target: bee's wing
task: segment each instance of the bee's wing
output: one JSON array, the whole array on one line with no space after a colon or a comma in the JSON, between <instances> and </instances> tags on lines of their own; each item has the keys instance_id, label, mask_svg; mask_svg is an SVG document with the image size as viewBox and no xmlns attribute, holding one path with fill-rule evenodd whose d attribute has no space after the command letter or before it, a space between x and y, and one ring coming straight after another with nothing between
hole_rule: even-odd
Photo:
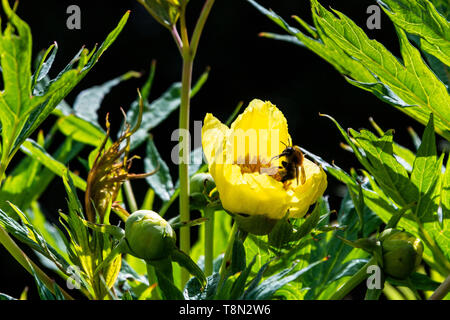
<instances>
[{"instance_id":1,"label":"bee's wing","mask_svg":"<svg viewBox=\"0 0 450 320\"><path fill-rule=\"evenodd\" d=\"M306 180L306 175L305 170L303 164L301 167L301 181L302 185L305 184Z\"/></svg>"},{"instance_id":2,"label":"bee's wing","mask_svg":"<svg viewBox=\"0 0 450 320\"><path fill-rule=\"evenodd\" d=\"M295 174L296 177L297 185L299 185L299 167L297 166L295 166L296 176Z\"/></svg>"}]
</instances>

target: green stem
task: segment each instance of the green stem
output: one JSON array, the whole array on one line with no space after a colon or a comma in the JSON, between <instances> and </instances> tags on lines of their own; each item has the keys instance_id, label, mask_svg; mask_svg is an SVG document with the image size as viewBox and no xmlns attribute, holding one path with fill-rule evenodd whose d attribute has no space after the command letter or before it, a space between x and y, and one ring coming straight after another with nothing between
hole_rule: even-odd
<instances>
[{"instance_id":1,"label":"green stem","mask_svg":"<svg viewBox=\"0 0 450 320\"><path fill-rule=\"evenodd\" d=\"M189 123L190 103L192 79L193 60L198 47L200 36L209 13L215 0L207 0L198 20L193 34L192 45L190 45L186 23L186 9L187 1L182 5L180 16L181 45L179 37L175 37L179 47L181 46L181 53L183 61L182 80L179 126L180 133L179 140L179 146L182 151L181 160L179 166L180 196L180 218L181 222L190 220L189 191L189 164L190 156L189 143L188 139L183 139L183 133L189 131ZM180 230L180 249L188 255L190 252L190 231L189 227L182 227ZM189 278L189 274L186 270L182 269L181 274L181 282L182 288L186 284Z\"/></svg>"},{"instance_id":2,"label":"green stem","mask_svg":"<svg viewBox=\"0 0 450 320\"><path fill-rule=\"evenodd\" d=\"M152 284L157 283L157 279L154 267L151 264L147 263L146 263L149 286L154 285ZM161 300L161 295L160 288L157 286L154 290L154 298L158 300Z\"/></svg>"},{"instance_id":3,"label":"green stem","mask_svg":"<svg viewBox=\"0 0 450 320\"><path fill-rule=\"evenodd\" d=\"M180 219L182 222L190 220L189 192L189 162L190 156L189 143L188 139L183 139L183 132L188 132L189 128L190 95L193 62L189 55L184 55L183 58L182 86L179 122L180 135L179 140L180 149L182 150L181 159L179 166L180 196ZM190 231L189 227L182 227L180 230L180 249L187 254L190 255ZM189 273L185 270L181 270L181 283L183 288L189 278Z\"/></svg>"},{"instance_id":4,"label":"green stem","mask_svg":"<svg viewBox=\"0 0 450 320\"><path fill-rule=\"evenodd\" d=\"M204 270L206 277L212 275L213 271L214 247L214 220L215 210L211 208L206 207L204 211L204 217L208 219L205 223L205 229L204 255L205 257Z\"/></svg>"},{"instance_id":5,"label":"green stem","mask_svg":"<svg viewBox=\"0 0 450 320\"><path fill-rule=\"evenodd\" d=\"M450 291L450 276L448 276L444 282L438 287L429 299L430 300L440 300L444 298Z\"/></svg>"},{"instance_id":6,"label":"green stem","mask_svg":"<svg viewBox=\"0 0 450 320\"><path fill-rule=\"evenodd\" d=\"M39 267L30 260L27 256L17 245L2 226L0 226L0 241L6 249L24 269L28 271L33 276L33 269L36 275L53 294L55 294L54 287L54 281L47 276ZM68 293L58 286L64 297L68 300L74 300Z\"/></svg>"},{"instance_id":7,"label":"green stem","mask_svg":"<svg viewBox=\"0 0 450 320\"><path fill-rule=\"evenodd\" d=\"M138 210L137 202L136 201L132 188L131 184L129 180L126 180L123 185L124 187L125 194L128 202L129 208L132 211L130 212L134 212Z\"/></svg>"},{"instance_id":8,"label":"green stem","mask_svg":"<svg viewBox=\"0 0 450 320\"><path fill-rule=\"evenodd\" d=\"M238 226L236 222L234 222L232 229L230 233L228 241L227 246L222 262L220 269L220 279L218 285L219 289L222 283L225 279L228 269L231 264L231 260L232 250L234 243L235 238L238 230Z\"/></svg>"},{"instance_id":9,"label":"green stem","mask_svg":"<svg viewBox=\"0 0 450 320\"><path fill-rule=\"evenodd\" d=\"M331 297L330 300L340 300L344 298L346 296L358 285L368 277L367 270L367 269L370 265L374 265L377 264L376 258L372 257L367 264L366 264L355 274L345 283L340 287L338 289Z\"/></svg>"}]
</instances>

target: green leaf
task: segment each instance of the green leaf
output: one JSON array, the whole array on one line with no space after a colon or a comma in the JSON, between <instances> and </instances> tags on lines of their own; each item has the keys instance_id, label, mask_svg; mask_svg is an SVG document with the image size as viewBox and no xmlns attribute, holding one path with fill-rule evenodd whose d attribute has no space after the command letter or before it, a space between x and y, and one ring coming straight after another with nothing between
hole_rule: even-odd
<instances>
[{"instance_id":1,"label":"green leaf","mask_svg":"<svg viewBox=\"0 0 450 320\"><path fill-rule=\"evenodd\" d=\"M442 161L438 161L437 157L436 144L434 129L433 114L431 114L429 122L425 130L422 138L422 142L419 148L413 165L413 169L411 175L411 181L418 190L417 203L415 211L416 216L420 218L431 217L437 212L439 195L439 189L438 184L441 173Z\"/></svg>"},{"instance_id":2,"label":"green leaf","mask_svg":"<svg viewBox=\"0 0 450 320\"><path fill-rule=\"evenodd\" d=\"M380 139L369 131L363 130L359 133L353 130L349 131L359 146L364 150L366 159L367 158L371 166L366 168L373 176L383 190L387 194L397 203L403 206L412 202L416 199L417 192L409 180L408 172L397 160L393 154L393 131L389 129Z\"/></svg>"},{"instance_id":3,"label":"green leaf","mask_svg":"<svg viewBox=\"0 0 450 320\"><path fill-rule=\"evenodd\" d=\"M79 142L97 147L99 147L103 141L106 133L104 131L100 126L93 123L85 120L81 118L76 115L67 115L69 116L64 116L57 120L56 124L61 132L68 137L72 138L74 140Z\"/></svg>"},{"instance_id":4,"label":"green leaf","mask_svg":"<svg viewBox=\"0 0 450 320\"><path fill-rule=\"evenodd\" d=\"M410 277L411 283L413 287L417 290L430 291L435 291L440 284L440 283L435 281L431 279L427 276L423 274L415 272ZM409 287L410 285L409 281L394 279L388 276L387 280L391 285L398 286L402 286Z\"/></svg>"},{"instance_id":5,"label":"green leaf","mask_svg":"<svg viewBox=\"0 0 450 320\"><path fill-rule=\"evenodd\" d=\"M271 299L278 289L282 288L282 287L290 282L295 280L319 264L324 261L318 261L308 265L308 266L292 274L288 274L294 269L295 265L282 271L279 273L268 278L256 287L246 291L242 299L249 300L266 300Z\"/></svg>"},{"instance_id":6,"label":"green leaf","mask_svg":"<svg viewBox=\"0 0 450 320\"><path fill-rule=\"evenodd\" d=\"M0 210L0 225L4 228L17 239L44 256L56 265L58 269L64 272L70 265L66 259L66 255L58 253L59 250L56 250L52 245L47 242L41 232L33 226L25 215L14 205L10 204L18 215L21 223L16 221L7 215L4 211Z\"/></svg>"},{"instance_id":7,"label":"green leaf","mask_svg":"<svg viewBox=\"0 0 450 320\"><path fill-rule=\"evenodd\" d=\"M445 64L450 65L450 25L446 18L441 15L430 1L426 0L417 0L413 1L409 0L379 0L377 1L396 26L411 34L418 35L420 39L421 46L424 50L440 59Z\"/></svg>"},{"instance_id":8,"label":"green leaf","mask_svg":"<svg viewBox=\"0 0 450 320\"><path fill-rule=\"evenodd\" d=\"M55 293L53 294L47 287L39 278L33 268L30 265L32 273L35 280L39 295L41 300L65 300L64 296L59 288L56 284L57 283L53 283L53 288Z\"/></svg>"},{"instance_id":9,"label":"green leaf","mask_svg":"<svg viewBox=\"0 0 450 320\"><path fill-rule=\"evenodd\" d=\"M161 157L152 139L148 139L147 146L147 156L144 160L144 166L146 171L151 172L158 169L156 173L146 178L146 180L150 186L160 198L164 201L169 201L174 192L174 188L172 178L168 167L164 160Z\"/></svg>"},{"instance_id":10,"label":"green leaf","mask_svg":"<svg viewBox=\"0 0 450 320\"><path fill-rule=\"evenodd\" d=\"M0 301L14 300L18 300L17 299L5 294L1 293L0 294Z\"/></svg>"},{"instance_id":11,"label":"green leaf","mask_svg":"<svg viewBox=\"0 0 450 320\"><path fill-rule=\"evenodd\" d=\"M97 112L100 108L102 102L104 98L111 90L115 86L122 82L132 78L140 77L140 73L134 71L130 71L119 77L113 79L101 85L95 86L82 91L78 94L74 102L73 107L74 112L77 116L94 124L98 124L98 117Z\"/></svg>"},{"instance_id":12,"label":"green leaf","mask_svg":"<svg viewBox=\"0 0 450 320\"><path fill-rule=\"evenodd\" d=\"M366 252L360 249L351 248L335 236L339 236L349 240L353 240L357 239L359 231L359 219L353 202L348 192L341 203L341 207L338 213L338 224L347 226L344 230L337 230L333 232L316 235L317 240L312 245L310 261L318 261L325 258L327 260L318 266L314 274L307 274L304 281L312 289L306 294L305 299L329 299L336 289L358 270L358 268L368 256ZM365 224L362 237L366 237L376 230L382 222L377 218L374 222ZM366 206L363 211L364 217L364 221L370 221L374 215ZM367 201L363 202L367 205Z\"/></svg>"},{"instance_id":13,"label":"green leaf","mask_svg":"<svg viewBox=\"0 0 450 320\"><path fill-rule=\"evenodd\" d=\"M1 188L0 197L0 208L9 214L13 214L11 208L5 201L9 201L13 203L23 210L27 210L32 202L40 197L55 176L55 174L44 166L41 165L39 161L31 157L24 157L20 162L8 175ZM84 147L80 144L74 143L69 139L66 139L58 148L56 152L51 157L65 165Z\"/></svg>"},{"instance_id":14,"label":"green leaf","mask_svg":"<svg viewBox=\"0 0 450 320\"><path fill-rule=\"evenodd\" d=\"M188 272L195 276L200 282L201 284L205 284L206 282L206 278L203 272L193 260L186 254L183 251L179 250L174 250L171 255L172 260L178 263L181 267L185 268Z\"/></svg>"},{"instance_id":15,"label":"green leaf","mask_svg":"<svg viewBox=\"0 0 450 320\"><path fill-rule=\"evenodd\" d=\"M150 103L147 99L144 98L144 110L140 127L130 138L130 150L133 150L139 146L148 139L148 131L156 127L170 115L174 111L178 108L181 102L181 83L173 83L170 87L162 96ZM132 127L136 124L139 114L139 98L133 102L127 113L127 120ZM202 74L194 86L191 91L191 99L199 91L208 78L209 70L208 70Z\"/></svg>"},{"instance_id":16,"label":"green leaf","mask_svg":"<svg viewBox=\"0 0 450 320\"><path fill-rule=\"evenodd\" d=\"M33 80L32 84L33 90L34 88L36 83L44 79L47 75L55 59L56 54L58 49L58 46L56 42L52 45L51 45L43 55L41 60L35 73L33 76ZM51 53L51 54L49 58L47 60L47 56Z\"/></svg>"},{"instance_id":17,"label":"green leaf","mask_svg":"<svg viewBox=\"0 0 450 320\"><path fill-rule=\"evenodd\" d=\"M425 125L432 111L435 115L436 132L450 140L450 98L445 85L441 82L424 62L419 51L409 42L403 30L397 28L403 62L400 61L381 44L375 40L370 40L363 30L357 26L354 22L343 14L337 11L330 12L320 5L317 0L311 0L314 25L317 32L317 38L311 38L297 29L290 26L280 17L273 12L265 9L252 0L248 0L260 11L271 19L291 35L296 37L301 45L307 47L333 65L351 84L371 92L384 101L391 104Z\"/></svg>"},{"instance_id":18,"label":"green leaf","mask_svg":"<svg viewBox=\"0 0 450 320\"><path fill-rule=\"evenodd\" d=\"M314 208L314 209L310 215L305 220L300 226L296 233L293 235L293 239L291 240L297 241L309 234L318 224L320 219L321 213L320 203L317 203Z\"/></svg>"},{"instance_id":19,"label":"green leaf","mask_svg":"<svg viewBox=\"0 0 450 320\"><path fill-rule=\"evenodd\" d=\"M52 111L86 74L94 65L103 53L114 41L123 28L129 16L129 11L125 14L117 26L107 37L99 49L90 53L85 49L80 51L72 62L54 79L47 83L44 78L36 83L36 87L32 93L31 60L31 34L28 25L15 14L10 7L7 0L2 0L3 7L9 19L9 23L6 29L0 35L0 49L6 57L1 59L1 65L5 89L0 95L0 114L2 125L2 165L4 170L15 152L20 146L47 117ZM42 65L40 76L47 72L51 61L46 65ZM77 67L73 69L74 62L78 61ZM14 28L18 34L14 34Z\"/></svg>"},{"instance_id":20,"label":"green leaf","mask_svg":"<svg viewBox=\"0 0 450 320\"><path fill-rule=\"evenodd\" d=\"M56 160L49 154L39 145L34 141L30 139L26 140L21 147L21 150L27 155L38 161L43 165L54 173L62 178L67 170L65 165L60 162ZM70 172L71 177L74 182L75 186L82 190L86 190L86 183L83 179L76 175Z\"/></svg>"},{"instance_id":21,"label":"green leaf","mask_svg":"<svg viewBox=\"0 0 450 320\"><path fill-rule=\"evenodd\" d=\"M211 276L207 277L207 281L204 287L195 278L191 278L186 285L184 293L185 298L189 300L211 300L215 298L216 292L220 277L219 273L215 271Z\"/></svg>"},{"instance_id":22,"label":"green leaf","mask_svg":"<svg viewBox=\"0 0 450 320\"><path fill-rule=\"evenodd\" d=\"M181 10L181 6L178 0L168 0L164 1L158 0L138 0L157 21L164 26L170 29L175 25L180 15Z\"/></svg>"}]
</instances>

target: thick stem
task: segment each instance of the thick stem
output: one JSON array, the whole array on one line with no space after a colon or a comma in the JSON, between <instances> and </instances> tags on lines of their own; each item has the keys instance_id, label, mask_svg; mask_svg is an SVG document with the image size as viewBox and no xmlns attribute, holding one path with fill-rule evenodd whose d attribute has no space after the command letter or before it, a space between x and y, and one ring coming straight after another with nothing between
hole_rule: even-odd
<instances>
[{"instance_id":1,"label":"thick stem","mask_svg":"<svg viewBox=\"0 0 450 320\"><path fill-rule=\"evenodd\" d=\"M212 275L213 271L214 247L214 220L215 210L210 208L206 207L204 211L204 217L208 219L205 223L205 229L204 255L205 257L204 270L206 277Z\"/></svg>"},{"instance_id":2,"label":"thick stem","mask_svg":"<svg viewBox=\"0 0 450 320\"><path fill-rule=\"evenodd\" d=\"M450 276L448 276L444 282L438 287L429 299L430 300L440 300L444 298L450 291Z\"/></svg>"},{"instance_id":3,"label":"thick stem","mask_svg":"<svg viewBox=\"0 0 450 320\"><path fill-rule=\"evenodd\" d=\"M338 289L332 296L329 300L340 300L344 298L346 296L358 285L368 277L367 270L367 269L370 265L374 265L377 264L376 258L372 257L366 265L365 265L345 283L340 287Z\"/></svg>"},{"instance_id":4,"label":"thick stem","mask_svg":"<svg viewBox=\"0 0 450 320\"><path fill-rule=\"evenodd\" d=\"M180 193L180 219L182 222L190 220L189 192L189 158L190 160L189 140L184 133L189 131L190 94L193 62L189 55L183 55L183 61L182 84L181 100L179 122L179 128L180 132L179 141L180 150L181 150L179 169ZM188 255L190 254L190 231L189 227L182 227L180 230L180 249ZM189 273L185 270L181 270L181 283L183 287L189 279Z\"/></svg>"},{"instance_id":5,"label":"thick stem","mask_svg":"<svg viewBox=\"0 0 450 320\"><path fill-rule=\"evenodd\" d=\"M52 293L55 294L54 287L54 281L49 278L39 267L30 260L27 256L17 245L11 238L2 226L0 226L0 241L6 249L15 259L26 270L31 274L33 274L33 269L37 276ZM61 288L59 288L66 300L74 300L71 296Z\"/></svg>"}]
</instances>

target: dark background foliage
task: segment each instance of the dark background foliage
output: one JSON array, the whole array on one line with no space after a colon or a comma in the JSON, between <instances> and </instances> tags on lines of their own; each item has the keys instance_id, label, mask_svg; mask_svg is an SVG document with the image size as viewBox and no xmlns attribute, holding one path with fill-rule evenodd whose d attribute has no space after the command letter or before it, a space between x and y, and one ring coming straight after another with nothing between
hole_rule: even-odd
<instances>
[{"instance_id":1,"label":"dark background foliage","mask_svg":"<svg viewBox=\"0 0 450 320\"><path fill-rule=\"evenodd\" d=\"M191 120L202 120L207 112L211 112L224 122L239 101L243 101L245 106L254 98L269 100L280 108L288 120L289 130L294 142L330 162L334 160L336 164L347 170L352 167L359 168L353 155L340 148L341 137L334 125L328 120L318 116L319 112L332 115L345 127L359 128L370 127L368 119L371 115L384 129L396 129L396 140L402 144L412 147L406 129L409 125L421 134L422 126L370 94L350 85L330 65L308 50L292 44L258 37L260 31L284 32L244 0L217 0L206 26L195 63L194 80L209 66L211 70L209 79L201 91L192 101ZM180 79L181 60L171 37L167 30L155 22L140 4L133 0L109 1L74 1L46 0L42 1L21 1L17 13L32 27L34 55L55 41L59 44L58 54L50 76L54 77L70 60L83 44L89 49L104 39L108 32L112 30L126 10L132 10L129 22L120 36L91 72L67 98L68 103L72 103L77 93L83 89L99 84L132 70L144 72L142 78L128 81L115 88L105 99L100 112L100 120L109 112L113 127L117 130L122 120L121 108L127 109L136 96L136 89L142 85L153 58L157 60L157 71L151 98L156 98L167 89L170 84ZM351 18L372 37L383 43L390 50L398 56L398 43L394 29L388 18L383 14L380 30L367 30L366 21L369 16L366 12L368 6L376 2L368 0L321 0L322 4L343 12ZM30 286L30 295L35 296L33 280L11 257L4 249L0 247L0 291L17 297L25 286ZM171 134L178 124L178 115L175 111L161 126L152 132L156 144L162 156L169 163L175 180L177 173L176 166L170 163L170 151L177 143L171 141ZM310 1L260 0L259 3L274 10L294 25L290 15L298 15L311 23ZM55 221L57 210L66 208L65 197L60 179L55 179L41 202L51 220ZM66 26L66 7L75 3L81 7L81 30L69 30ZM338 209L343 190L335 180L330 177L328 191L333 208ZM204 1L191 0L189 6L189 24L191 29ZM140 199L148 185L143 181L134 185ZM143 171L142 164L136 163L133 172ZM44 130L55 119L48 119ZM70 167L75 170L79 165L75 162ZM142 147L137 153L145 152Z\"/></svg>"}]
</instances>

